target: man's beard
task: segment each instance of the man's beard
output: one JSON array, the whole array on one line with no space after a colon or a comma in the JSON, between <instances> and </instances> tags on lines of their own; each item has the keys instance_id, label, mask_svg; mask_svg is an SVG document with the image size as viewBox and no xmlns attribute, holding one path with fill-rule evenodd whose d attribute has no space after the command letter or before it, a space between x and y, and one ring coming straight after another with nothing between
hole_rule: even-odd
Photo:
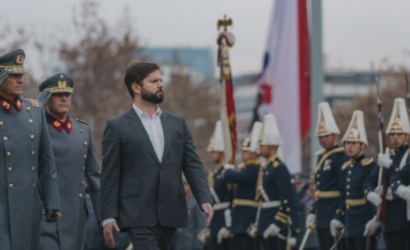
<instances>
[{"instance_id":1,"label":"man's beard","mask_svg":"<svg viewBox=\"0 0 410 250\"><path fill-rule=\"evenodd\" d=\"M162 89L157 91L156 93L151 93L147 91L142 87L141 98L146 101L154 104L158 104L162 102L164 99L164 93ZM162 94L161 95L157 95L158 92L162 92Z\"/></svg>"}]
</instances>

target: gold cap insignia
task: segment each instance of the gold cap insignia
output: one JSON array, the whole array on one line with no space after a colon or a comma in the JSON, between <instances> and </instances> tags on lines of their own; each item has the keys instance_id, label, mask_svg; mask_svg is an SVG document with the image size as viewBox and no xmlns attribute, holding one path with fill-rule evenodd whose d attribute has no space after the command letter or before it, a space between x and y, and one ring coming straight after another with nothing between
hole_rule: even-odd
<instances>
[{"instance_id":1,"label":"gold cap insignia","mask_svg":"<svg viewBox=\"0 0 410 250\"><path fill-rule=\"evenodd\" d=\"M24 56L22 55L18 55L16 59L16 63L19 64L23 64L24 62Z\"/></svg>"},{"instance_id":2,"label":"gold cap insignia","mask_svg":"<svg viewBox=\"0 0 410 250\"><path fill-rule=\"evenodd\" d=\"M65 82L67 81L58 81L58 87L61 88L65 88L67 83Z\"/></svg>"}]
</instances>

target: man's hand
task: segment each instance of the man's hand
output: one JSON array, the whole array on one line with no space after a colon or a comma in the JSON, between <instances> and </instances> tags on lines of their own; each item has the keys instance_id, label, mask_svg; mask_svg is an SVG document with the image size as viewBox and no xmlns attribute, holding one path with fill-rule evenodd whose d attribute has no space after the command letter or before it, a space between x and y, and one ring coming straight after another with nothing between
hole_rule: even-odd
<instances>
[{"instance_id":1,"label":"man's hand","mask_svg":"<svg viewBox=\"0 0 410 250\"><path fill-rule=\"evenodd\" d=\"M344 227L343 223L341 221L336 219L332 219L330 223L330 228L331 234L334 238L336 236L336 232Z\"/></svg>"},{"instance_id":2,"label":"man's hand","mask_svg":"<svg viewBox=\"0 0 410 250\"><path fill-rule=\"evenodd\" d=\"M109 247L113 248L115 247L115 243L113 235L113 231L115 229L118 233L120 230L118 226L116 221L113 222L111 222L105 225L103 231L105 242Z\"/></svg>"},{"instance_id":3,"label":"man's hand","mask_svg":"<svg viewBox=\"0 0 410 250\"><path fill-rule=\"evenodd\" d=\"M201 208L207 215L206 227L209 227L210 224L214 214L214 210L211 204L209 203L205 203L201 205Z\"/></svg>"},{"instance_id":4,"label":"man's hand","mask_svg":"<svg viewBox=\"0 0 410 250\"><path fill-rule=\"evenodd\" d=\"M393 162L393 161L390 157L389 150L387 147L386 150L384 154L380 153L378 155L378 162L379 166L383 167L384 168L389 169Z\"/></svg>"},{"instance_id":5,"label":"man's hand","mask_svg":"<svg viewBox=\"0 0 410 250\"><path fill-rule=\"evenodd\" d=\"M367 200L377 207L378 206L381 204L382 200L380 196L375 192L369 192L367 195Z\"/></svg>"}]
</instances>

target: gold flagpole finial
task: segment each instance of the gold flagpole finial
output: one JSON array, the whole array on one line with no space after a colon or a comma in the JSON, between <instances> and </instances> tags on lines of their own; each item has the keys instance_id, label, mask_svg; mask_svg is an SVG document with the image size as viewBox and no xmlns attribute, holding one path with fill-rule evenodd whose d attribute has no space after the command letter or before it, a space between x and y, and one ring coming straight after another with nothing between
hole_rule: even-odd
<instances>
[{"instance_id":1,"label":"gold flagpole finial","mask_svg":"<svg viewBox=\"0 0 410 250\"><path fill-rule=\"evenodd\" d=\"M227 27L233 25L232 19L231 18L227 19L226 13L224 16L224 19L219 19L217 23L217 30L219 31L222 26L224 29L224 31L227 31Z\"/></svg>"}]
</instances>

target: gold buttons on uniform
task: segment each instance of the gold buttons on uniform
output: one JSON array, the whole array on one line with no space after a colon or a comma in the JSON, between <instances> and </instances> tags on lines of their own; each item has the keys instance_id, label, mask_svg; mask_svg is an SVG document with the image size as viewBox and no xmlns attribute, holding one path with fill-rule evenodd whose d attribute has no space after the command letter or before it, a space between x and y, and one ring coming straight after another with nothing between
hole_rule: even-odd
<instances>
[{"instance_id":1,"label":"gold buttons on uniform","mask_svg":"<svg viewBox=\"0 0 410 250\"><path fill-rule=\"evenodd\" d=\"M350 194L349 192L346 193L348 197Z\"/></svg>"},{"instance_id":2,"label":"gold buttons on uniform","mask_svg":"<svg viewBox=\"0 0 410 250\"><path fill-rule=\"evenodd\" d=\"M399 180L396 182L399 184L402 182Z\"/></svg>"},{"instance_id":3,"label":"gold buttons on uniform","mask_svg":"<svg viewBox=\"0 0 410 250\"><path fill-rule=\"evenodd\" d=\"M349 179L348 177L347 182L350 182L350 178Z\"/></svg>"},{"instance_id":4,"label":"gold buttons on uniform","mask_svg":"<svg viewBox=\"0 0 410 250\"><path fill-rule=\"evenodd\" d=\"M10 173L12 171L12 167L9 167L8 170Z\"/></svg>"},{"instance_id":5,"label":"gold buttons on uniform","mask_svg":"<svg viewBox=\"0 0 410 250\"><path fill-rule=\"evenodd\" d=\"M83 181L81 181L81 185L84 185L86 183Z\"/></svg>"},{"instance_id":6,"label":"gold buttons on uniform","mask_svg":"<svg viewBox=\"0 0 410 250\"><path fill-rule=\"evenodd\" d=\"M290 212L290 208L289 207L285 210L288 212Z\"/></svg>"},{"instance_id":7,"label":"gold buttons on uniform","mask_svg":"<svg viewBox=\"0 0 410 250\"><path fill-rule=\"evenodd\" d=\"M8 139L8 137L6 136L2 138L4 139L2 140L7 141Z\"/></svg>"},{"instance_id":8,"label":"gold buttons on uniform","mask_svg":"<svg viewBox=\"0 0 410 250\"><path fill-rule=\"evenodd\" d=\"M7 156L11 156L11 152L7 152Z\"/></svg>"},{"instance_id":9,"label":"gold buttons on uniform","mask_svg":"<svg viewBox=\"0 0 410 250\"><path fill-rule=\"evenodd\" d=\"M350 185L347 185L347 189L351 188L350 187Z\"/></svg>"},{"instance_id":10,"label":"gold buttons on uniform","mask_svg":"<svg viewBox=\"0 0 410 250\"><path fill-rule=\"evenodd\" d=\"M34 171L35 169L34 165L32 168L31 166L31 171Z\"/></svg>"},{"instance_id":11,"label":"gold buttons on uniform","mask_svg":"<svg viewBox=\"0 0 410 250\"><path fill-rule=\"evenodd\" d=\"M85 131L82 129L80 129L80 132L83 133Z\"/></svg>"},{"instance_id":12,"label":"gold buttons on uniform","mask_svg":"<svg viewBox=\"0 0 410 250\"><path fill-rule=\"evenodd\" d=\"M87 157L87 155L84 155L83 158L86 159Z\"/></svg>"},{"instance_id":13,"label":"gold buttons on uniform","mask_svg":"<svg viewBox=\"0 0 410 250\"><path fill-rule=\"evenodd\" d=\"M80 198L84 197L83 196L80 192L79 197Z\"/></svg>"},{"instance_id":14,"label":"gold buttons on uniform","mask_svg":"<svg viewBox=\"0 0 410 250\"><path fill-rule=\"evenodd\" d=\"M2 121L0 121L0 126L3 126L4 124L4 122Z\"/></svg>"},{"instance_id":15,"label":"gold buttons on uniform","mask_svg":"<svg viewBox=\"0 0 410 250\"><path fill-rule=\"evenodd\" d=\"M320 178L320 174L315 175L318 177L316 178Z\"/></svg>"},{"instance_id":16,"label":"gold buttons on uniform","mask_svg":"<svg viewBox=\"0 0 410 250\"><path fill-rule=\"evenodd\" d=\"M315 183L318 185L321 183L319 182Z\"/></svg>"},{"instance_id":17,"label":"gold buttons on uniform","mask_svg":"<svg viewBox=\"0 0 410 250\"><path fill-rule=\"evenodd\" d=\"M32 150L31 155L34 155L36 153L33 151Z\"/></svg>"},{"instance_id":18,"label":"gold buttons on uniform","mask_svg":"<svg viewBox=\"0 0 410 250\"><path fill-rule=\"evenodd\" d=\"M15 186L13 184L9 184L9 188L13 188Z\"/></svg>"},{"instance_id":19,"label":"gold buttons on uniform","mask_svg":"<svg viewBox=\"0 0 410 250\"><path fill-rule=\"evenodd\" d=\"M350 175L353 173L349 170L348 173Z\"/></svg>"},{"instance_id":20,"label":"gold buttons on uniform","mask_svg":"<svg viewBox=\"0 0 410 250\"><path fill-rule=\"evenodd\" d=\"M82 167L82 170L85 171L85 167Z\"/></svg>"},{"instance_id":21,"label":"gold buttons on uniform","mask_svg":"<svg viewBox=\"0 0 410 250\"><path fill-rule=\"evenodd\" d=\"M31 135L30 138L32 140L36 137L33 135Z\"/></svg>"},{"instance_id":22,"label":"gold buttons on uniform","mask_svg":"<svg viewBox=\"0 0 410 250\"><path fill-rule=\"evenodd\" d=\"M28 106L26 110L29 111L32 109L29 107Z\"/></svg>"},{"instance_id":23,"label":"gold buttons on uniform","mask_svg":"<svg viewBox=\"0 0 410 250\"><path fill-rule=\"evenodd\" d=\"M284 202L284 204L287 204L288 202L289 201L285 199Z\"/></svg>"},{"instance_id":24,"label":"gold buttons on uniform","mask_svg":"<svg viewBox=\"0 0 410 250\"><path fill-rule=\"evenodd\" d=\"M32 186L33 189L35 186L35 184L30 185Z\"/></svg>"},{"instance_id":25,"label":"gold buttons on uniform","mask_svg":"<svg viewBox=\"0 0 410 250\"><path fill-rule=\"evenodd\" d=\"M31 119L30 118L28 122L31 124L33 123L33 120Z\"/></svg>"},{"instance_id":26,"label":"gold buttons on uniform","mask_svg":"<svg viewBox=\"0 0 410 250\"><path fill-rule=\"evenodd\" d=\"M88 145L87 142L84 142L84 145L87 146Z\"/></svg>"}]
</instances>

